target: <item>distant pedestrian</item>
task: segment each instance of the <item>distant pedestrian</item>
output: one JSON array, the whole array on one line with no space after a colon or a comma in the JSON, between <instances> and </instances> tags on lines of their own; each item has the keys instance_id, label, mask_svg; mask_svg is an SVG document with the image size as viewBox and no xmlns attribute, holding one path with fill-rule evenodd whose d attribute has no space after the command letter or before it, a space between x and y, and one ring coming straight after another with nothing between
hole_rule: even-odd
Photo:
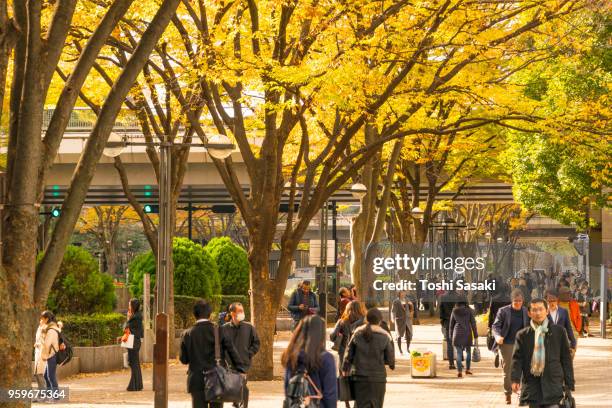
<instances>
[{"instance_id":1,"label":"distant pedestrian","mask_svg":"<svg viewBox=\"0 0 612 408\"><path fill-rule=\"evenodd\" d=\"M590 337L589 328L589 317L591 313L591 305L593 298L587 281L584 281L580 284L575 296L575 297L580 309L580 313L582 318L581 330L580 334L584 337Z\"/></svg>"},{"instance_id":2,"label":"distant pedestrian","mask_svg":"<svg viewBox=\"0 0 612 408\"><path fill-rule=\"evenodd\" d=\"M244 321L245 317L244 308L240 302L234 302L229 307L229 311L230 321L222 326L222 335L230 339L238 354L241 360L245 373L248 373L253 356L259 351L260 345L260 341L258 337L254 326L248 322ZM245 383L243 399L241 404L234 403L234 406L248 407L249 391ZM226 352L225 361L231 366L231 358Z\"/></svg>"},{"instance_id":3,"label":"distant pedestrian","mask_svg":"<svg viewBox=\"0 0 612 408\"><path fill-rule=\"evenodd\" d=\"M350 290L352 300L358 300L358 292L357 288L355 284L351 284L349 287L349 292Z\"/></svg>"},{"instance_id":4,"label":"distant pedestrian","mask_svg":"<svg viewBox=\"0 0 612 408\"><path fill-rule=\"evenodd\" d=\"M193 408L221 408L223 404L205 401L205 379L204 372L210 370L216 366L215 357L215 336L214 331L218 328L209 320L212 310L212 306L204 300L199 300L194 304L193 313L196 320L195 324L184 332L181 341L179 358L181 363L189 365L187 376L187 392L191 394ZM221 355L227 357L231 366L241 373L245 373L245 369L238 353L229 338L225 337L219 329L219 336Z\"/></svg>"},{"instance_id":5,"label":"distant pedestrian","mask_svg":"<svg viewBox=\"0 0 612 408\"><path fill-rule=\"evenodd\" d=\"M128 357L128 361L131 371L130 381L127 388L127 391L141 391L143 388L143 384L142 375L139 358L139 352L141 345L141 340L144 336L144 330L141 311L140 313L140 303L137 298L132 298L129 302L127 316L127 321L125 325L125 329L128 330L128 333L134 335L133 347L127 349Z\"/></svg>"},{"instance_id":6,"label":"distant pedestrian","mask_svg":"<svg viewBox=\"0 0 612 408\"><path fill-rule=\"evenodd\" d=\"M458 301L452 312L450 322L450 336L452 340L452 344L455 349L458 377L461 379L463 367L462 361L464 351L466 354L466 375L471 375L471 353L474 342L478 337L477 327L474 314L465 301Z\"/></svg>"},{"instance_id":7,"label":"distant pedestrian","mask_svg":"<svg viewBox=\"0 0 612 408\"><path fill-rule=\"evenodd\" d=\"M564 389L574 391L574 376L567 335L563 327L551 323L547 317L547 303L544 299L536 298L531 301L529 307L530 325L520 330L516 336L516 342L513 353L511 378L513 392L521 390L520 397L520 405L532 408L544 408L559 407L560 402L564 395Z\"/></svg>"},{"instance_id":8,"label":"distant pedestrian","mask_svg":"<svg viewBox=\"0 0 612 408\"><path fill-rule=\"evenodd\" d=\"M511 294L511 304L503 307L498 310L496 318L492 326L492 330L495 340L494 350L499 350L501 357L503 376L504 391L506 399L506 404L511 404L512 387L511 378L511 370L512 354L514 346L516 334L522 329L529 325L529 317L527 309L524 305L524 301L523 292L519 289L514 289Z\"/></svg>"},{"instance_id":9,"label":"distant pedestrian","mask_svg":"<svg viewBox=\"0 0 612 408\"><path fill-rule=\"evenodd\" d=\"M341 369L346 348L353 332L358 326L364 323L366 312L365 308L361 302L354 300L348 304L342 316L336 324L335 328L330 335L330 339L334 344L333 349L338 352L340 367Z\"/></svg>"},{"instance_id":10,"label":"distant pedestrian","mask_svg":"<svg viewBox=\"0 0 612 408\"><path fill-rule=\"evenodd\" d=\"M400 291L397 298L392 302L392 311L395 323L396 339L400 354L403 353L401 344L402 342L402 337L404 337L406 342L406 349L409 354L411 341L413 336L413 331L412 318L415 308L414 304L406 299L406 291Z\"/></svg>"},{"instance_id":11,"label":"distant pedestrian","mask_svg":"<svg viewBox=\"0 0 612 408\"><path fill-rule=\"evenodd\" d=\"M454 289L452 289L440 297L439 315L441 327L446 345L447 354L449 362L449 369L456 369L454 362L454 352L450 335L450 320L453 309L456 303L459 299L459 296Z\"/></svg>"},{"instance_id":12,"label":"distant pedestrian","mask_svg":"<svg viewBox=\"0 0 612 408\"><path fill-rule=\"evenodd\" d=\"M281 363L285 369L284 386L286 396L290 381L296 374L305 374L313 381L309 386L309 392L311 396L321 395L319 406L323 408L336 408L338 399L337 388L337 371L333 355L325 350L325 322L318 316L312 315L306 317L299 322L294 331L288 345L281 358Z\"/></svg>"},{"instance_id":13,"label":"distant pedestrian","mask_svg":"<svg viewBox=\"0 0 612 408\"><path fill-rule=\"evenodd\" d=\"M60 350L59 337L62 327L61 323L57 321L55 316L52 312L47 310L42 313L40 317L40 323L45 324L41 331L42 335L41 360L45 362L44 377L47 390L57 390L58 388L57 371L56 373L57 365L56 353Z\"/></svg>"},{"instance_id":14,"label":"distant pedestrian","mask_svg":"<svg viewBox=\"0 0 612 408\"><path fill-rule=\"evenodd\" d=\"M343 364L343 375L350 376L354 386L355 408L379 408L383 406L386 389L386 365L393 369L395 368L395 359L393 341L391 335L381 328L382 314L379 309L373 308L367 311L366 318L367 324L359 327L353 334L347 348Z\"/></svg>"},{"instance_id":15,"label":"distant pedestrian","mask_svg":"<svg viewBox=\"0 0 612 408\"><path fill-rule=\"evenodd\" d=\"M343 287L339 289L339 296L336 321L340 319L344 313L346 306L353 300L349 289L345 287Z\"/></svg>"},{"instance_id":16,"label":"distant pedestrian","mask_svg":"<svg viewBox=\"0 0 612 408\"><path fill-rule=\"evenodd\" d=\"M309 315L317 314L319 310L319 307L316 295L311 290L311 284L309 280L304 280L296 290L292 294L288 304L288 308L293 319L293 327L294 329L302 318Z\"/></svg>"}]
</instances>

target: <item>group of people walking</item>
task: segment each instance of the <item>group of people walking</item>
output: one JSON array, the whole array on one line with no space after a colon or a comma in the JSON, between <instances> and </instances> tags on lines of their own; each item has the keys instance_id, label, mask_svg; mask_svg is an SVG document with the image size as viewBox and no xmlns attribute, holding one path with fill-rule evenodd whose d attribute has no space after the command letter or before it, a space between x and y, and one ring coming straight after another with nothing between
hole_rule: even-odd
<instances>
[{"instance_id":1,"label":"group of people walking","mask_svg":"<svg viewBox=\"0 0 612 408\"><path fill-rule=\"evenodd\" d=\"M338 353L339 367L330 352L325 349L326 340L325 321L315 314L304 312L305 307L300 308L299 300L307 296L303 293L294 293L291 298L289 311L302 311L301 316L295 313L295 328L288 346L282 356L282 363L285 368L284 386L287 399L290 393L293 376L306 374L310 378L309 395L320 400L320 406L326 408L336 406L340 396L338 387L339 379L349 385L351 395L350 399L355 401L354 407L382 407L386 390L386 367L395 368L394 344L387 324L383 319L381 311L376 308L366 309L364 304L357 299L354 288L341 288L339 292L338 313L339 318L330 336L333 343L332 350ZM311 293L309 283L303 282L295 292L303 291L307 287L307 293ZM406 321L406 317L398 313L395 317ZM348 407L348 400L344 399Z\"/></svg>"}]
</instances>

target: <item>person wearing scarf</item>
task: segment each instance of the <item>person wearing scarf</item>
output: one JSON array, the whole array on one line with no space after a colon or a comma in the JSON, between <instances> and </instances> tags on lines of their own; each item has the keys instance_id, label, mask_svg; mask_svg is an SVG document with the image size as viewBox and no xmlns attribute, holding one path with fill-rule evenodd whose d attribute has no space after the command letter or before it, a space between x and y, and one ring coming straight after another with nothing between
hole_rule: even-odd
<instances>
[{"instance_id":1,"label":"person wearing scarf","mask_svg":"<svg viewBox=\"0 0 612 408\"><path fill-rule=\"evenodd\" d=\"M517 333L513 352L511 376L513 392L520 392L520 405L532 408L557 408L564 394L574 390L574 376L568 336L565 328L548 321L548 305L544 299L537 298L530 301L529 308L530 325Z\"/></svg>"}]
</instances>

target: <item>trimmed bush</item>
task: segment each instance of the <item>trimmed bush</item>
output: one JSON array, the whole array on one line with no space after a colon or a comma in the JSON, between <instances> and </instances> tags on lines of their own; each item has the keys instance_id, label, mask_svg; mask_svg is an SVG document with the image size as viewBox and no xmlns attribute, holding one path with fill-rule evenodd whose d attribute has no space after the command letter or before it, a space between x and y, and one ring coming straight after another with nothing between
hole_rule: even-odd
<instances>
[{"instance_id":1,"label":"trimmed bush","mask_svg":"<svg viewBox=\"0 0 612 408\"><path fill-rule=\"evenodd\" d=\"M66 250L58 273L52 286L47 302L47 307L57 314L69 314L108 313L112 311L116 303L116 296L112 276L99 272L98 263L90 253L83 248L75 246L68 246ZM42 252L38 258L42 259Z\"/></svg>"},{"instance_id":2,"label":"trimmed bush","mask_svg":"<svg viewBox=\"0 0 612 408\"><path fill-rule=\"evenodd\" d=\"M185 238L175 238L173 242L174 284L174 296L180 295L198 297L209 299L221 293L221 284L216 264L214 260L202 246ZM150 251L137 257L130 263L130 293L136 297L142 297L143 289L143 278L145 273L149 273L151 277L151 291L155 285L156 261L151 251Z\"/></svg>"},{"instance_id":3,"label":"trimmed bush","mask_svg":"<svg viewBox=\"0 0 612 408\"><path fill-rule=\"evenodd\" d=\"M247 295L249 287L249 273L250 267L246 251L241 247L233 243L229 237L215 237L206 245L205 250L210 254L217 264L222 287L222 293L225 295Z\"/></svg>"},{"instance_id":4,"label":"trimmed bush","mask_svg":"<svg viewBox=\"0 0 612 408\"><path fill-rule=\"evenodd\" d=\"M174 300L175 314L174 319L176 329L184 329L190 327L195 323L195 319L193 315L193 307L196 301L202 298L199 297L175 295ZM204 298L212 304L214 316L218 314L222 299L221 295L213 295L211 298Z\"/></svg>"},{"instance_id":5,"label":"trimmed bush","mask_svg":"<svg viewBox=\"0 0 612 408\"><path fill-rule=\"evenodd\" d=\"M80 315L67 315L59 316L57 320L63 323L62 331L73 346L103 346L116 344L116 338L123 334L123 326L127 319L126 316L118 313L110 313L106 314Z\"/></svg>"}]
</instances>

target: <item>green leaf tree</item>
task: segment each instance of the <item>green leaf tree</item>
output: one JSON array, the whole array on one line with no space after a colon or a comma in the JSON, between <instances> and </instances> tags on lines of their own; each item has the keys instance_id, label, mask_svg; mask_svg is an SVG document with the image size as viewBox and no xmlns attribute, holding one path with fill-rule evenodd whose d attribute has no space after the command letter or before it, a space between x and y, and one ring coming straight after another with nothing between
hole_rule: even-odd
<instances>
[{"instance_id":1,"label":"green leaf tree","mask_svg":"<svg viewBox=\"0 0 612 408\"><path fill-rule=\"evenodd\" d=\"M248 294L249 284L249 265L247 253L244 249L237 245L228 237L215 237L206 245L205 249L215 261L218 267L221 281L222 291L223 295L235 295L237 294L244 295Z\"/></svg>"},{"instance_id":2,"label":"green leaf tree","mask_svg":"<svg viewBox=\"0 0 612 408\"><path fill-rule=\"evenodd\" d=\"M214 295L221 294L221 283L216 262L202 246L185 238L174 238L173 243L174 281L175 295L181 295L199 297L210 299ZM142 296L143 290L143 277L146 272L151 275L151 288L155 287L155 278L156 268L155 259L152 250L135 258L130 265L130 290L133 296Z\"/></svg>"},{"instance_id":3,"label":"green leaf tree","mask_svg":"<svg viewBox=\"0 0 612 408\"><path fill-rule=\"evenodd\" d=\"M113 282L111 276L100 272L98 268L98 263L90 253L81 247L73 246L68 246L65 253L58 273L52 286L47 302L47 307L56 313L67 314L65 313L76 314L107 313L112 311L116 303L116 297Z\"/></svg>"}]
</instances>

